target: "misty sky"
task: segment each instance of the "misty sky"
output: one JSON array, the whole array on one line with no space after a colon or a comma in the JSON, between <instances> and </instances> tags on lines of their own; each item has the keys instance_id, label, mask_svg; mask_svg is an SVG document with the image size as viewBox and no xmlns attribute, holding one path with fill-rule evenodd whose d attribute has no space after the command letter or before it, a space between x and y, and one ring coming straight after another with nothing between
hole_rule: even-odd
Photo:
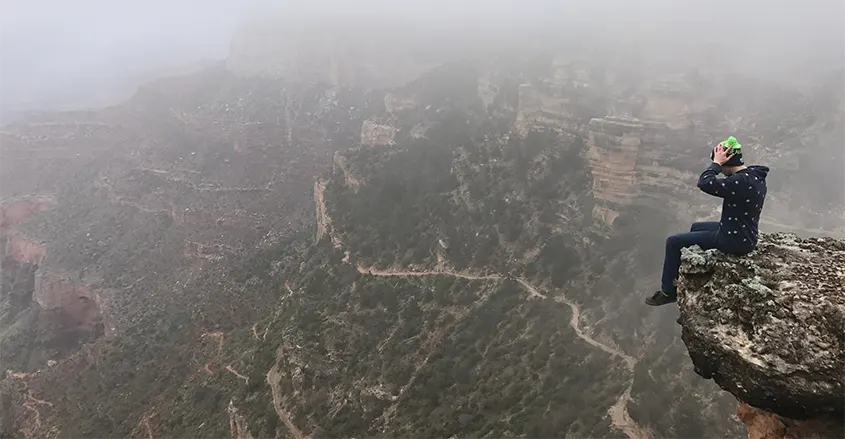
<instances>
[{"instance_id":1,"label":"misty sky","mask_svg":"<svg viewBox=\"0 0 845 439\"><path fill-rule=\"evenodd\" d=\"M518 29L543 27L583 35L585 39L601 34L606 40L628 40L633 34L682 46L689 41L719 40L733 46L749 64L780 62L797 72L818 63L841 64L845 37L845 0L773 1L729 1L611 0L573 1L453 0L355 0L288 1L248 0L158 0L136 1L79 0L68 2L41 0L18 1L2 0L0 12L0 104L5 108L22 106L69 105L131 85L131 88L165 71L203 59L225 59L232 35L245 18L265 11L271 3L281 16L320 27L338 19L364 29L377 29L379 20L401 19L416 23L421 32L434 32L441 27L470 33L511 31Z\"/></svg>"},{"instance_id":2,"label":"misty sky","mask_svg":"<svg viewBox=\"0 0 845 439\"><path fill-rule=\"evenodd\" d=\"M244 15L249 2L225 1L128 1L78 0L67 2L41 0L16 2L3 0L0 16L0 84L2 91L0 103L5 107L52 102L59 105L72 105L76 100L85 101L85 94L109 93L139 79L151 79L157 72L192 63L203 58L221 59L226 56L233 31Z\"/></svg>"}]
</instances>

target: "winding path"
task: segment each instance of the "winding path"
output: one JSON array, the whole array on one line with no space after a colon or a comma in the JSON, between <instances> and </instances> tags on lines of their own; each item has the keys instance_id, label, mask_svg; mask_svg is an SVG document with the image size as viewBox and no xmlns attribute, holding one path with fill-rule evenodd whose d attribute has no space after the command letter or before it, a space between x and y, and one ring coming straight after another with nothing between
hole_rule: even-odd
<instances>
[{"instance_id":1,"label":"winding path","mask_svg":"<svg viewBox=\"0 0 845 439\"><path fill-rule=\"evenodd\" d=\"M563 303L570 307L573 312L569 323L576 335L587 343L609 354L622 360L631 374L631 378L628 385L615 404L608 409L612 425L617 429L623 432L630 439L647 439L651 436L647 430L639 426L630 416L628 410L633 382L633 374L637 359L609 345L600 342L584 332L580 325L580 307L560 294L551 299L557 302ZM359 273L375 276L400 277L447 276L473 280L504 280L502 276L495 274L488 275L454 271L447 268L442 268L416 271L404 269L378 269L371 267L366 267L359 264L355 267ZM334 233L330 225L331 220L328 214L323 193L326 186L322 186L319 196L315 196L318 232L327 233L335 244L341 244L341 240ZM550 299L543 292L523 278L513 278L529 293L531 298ZM299 439L303 437L293 435Z\"/></svg>"},{"instance_id":2,"label":"winding path","mask_svg":"<svg viewBox=\"0 0 845 439\"><path fill-rule=\"evenodd\" d=\"M471 280L499 280L503 279L501 276L493 274L489 275L474 274L465 272L458 272L447 270L431 270L419 271L392 269L385 270L362 266L360 264L356 267L359 273L377 276L398 277L417 277L443 275Z\"/></svg>"},{"instance_id":3,"label":"winding path","mask_svg":"<svg viewBox=\"0 0 845 439\"><path fill-rule=\"evenodd\" d=\"M293 423L289 414L282 405L282 395L280 382L281 376L279 371L280 361L284 354L282 346L277 351L275 363L268 372L266 378L268 384L271 388L274 408L279 418L283 422L294 439L310 439L310 436L304 435L300 429Z\"/></svg>"},{"instance_id":4,"label":"winding path","mask_svg":"<svg viewBox=\"0 0 845 439\"><path fill-rule=\"evenodd\" d=\"M551 299L557 302L566 304L571 308L572 312L569 324L579 338L591 345L602 350L607 353L624 361L627 369L632 373L632 377L626 389L609 410L613 426L622 431L631 439L644 439L651 436L634 421L628 413L627 407L631 397L631 389L633 382L633 373L637 360L633 357L613 347L596 340L584 332L580 325L580 307L562 296L558 296ZM457 272L446 269L416 271L396 269L391 270L378 269L357 265L357 269L359 273L375 276L402 277L447 276L473 280L503 280L500 275L483 275L464 272ZM546 295L542 293L534 286L522 278L514 278L532 297L548 299Z\"/></svg>"}]
</instances>

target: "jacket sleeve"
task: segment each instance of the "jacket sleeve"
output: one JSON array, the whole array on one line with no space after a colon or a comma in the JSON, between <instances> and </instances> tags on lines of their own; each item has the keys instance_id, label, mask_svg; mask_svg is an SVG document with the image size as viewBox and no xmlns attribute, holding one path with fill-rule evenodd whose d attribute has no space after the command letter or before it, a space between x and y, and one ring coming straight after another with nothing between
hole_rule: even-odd
<instances>
[{"instance_id":1,"label":"jacket sleeve","mask_svg":"<svg viewBox=\"0 0 845 439\"><path fill-rule=\"evenodd\" d=\"M723 179L717 178L717 174L721 171L721 166L715 163L712 163L700 176L697 187L704 192L717 197L728 199L736 196L738 188L733 186L742 186L737 184L742 176L735 174Z\"/></svg>"}]
</instances>

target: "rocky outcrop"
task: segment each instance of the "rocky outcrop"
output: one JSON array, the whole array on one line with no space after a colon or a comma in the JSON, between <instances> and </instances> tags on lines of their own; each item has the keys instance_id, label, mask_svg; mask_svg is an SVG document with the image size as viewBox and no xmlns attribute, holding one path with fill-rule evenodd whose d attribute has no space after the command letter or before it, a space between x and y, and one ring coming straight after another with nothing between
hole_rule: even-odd
<instances>
[{"instance_id":1,"label":"rocky outcrop","mask_svg":"<svg viewBox=\"0 0 845 439\"><path fill-rule=\"evenodd\" d=\"M332 165L332 173L341 172L344 177L344 184L357 193L361 183L359 179L352 171L347 163L346 157L338 152L334 153Z\"/></svg>"},{"instance_id":2,"label":"rocky outcrop","mask_svg":"<svg viewBox=\"0 0 845 439\"><path fill-rule=\"evenodd\" d=\"M715 250L702 251L696 247L684 250L678 292L683 338L698 375L714 381L722 388L750 407L740 406L740 418L750 425L768 425L783 432L782 436L761 434L753 437L786 437L793 420L814 421L821 425L835 424L842 434L845 408L845 293L845 241L828 238L801 239L792 234L762 235L757 250L743 257L725 255Z\"/></svg>"},{"instance_id":3,"label":"rocky outcrop","mask_svg":"<svg viewBox=\"0 0 845 439\"><path fill-rule=\"evenodd\" d=\"M36 242L19 233L16 229L33 215L50 210L55 205L49 198L27 198L7 203L2 209L2 226L0 232L0 271L2 277L2 293L0 297L0 307L3 311L0 344L4 345L2 366L29 370L47 359L53 361L66 355L82 344L94 340L115 328L102 312L100 292L81 281L84 271L78 275L60 274L44 268L47 253L46 244ZM28 339L21 334L29 334L34 338Z\"/></svg>"},{"instance_id":4,"label":"rocky outcrop","mask_svg":"<svg viewBox=\"0 0 845 439\"><path fill-rule=\"evenodd\" d=\"M385 94L383 101L385 109L388 113L394 114L398 113L407 112L416 109L419 105L418 100L415 96L407 95L397 92L389 92Z\"/></svg>"},{"instance_id":5,"label":"rocky outcrop","mask_svg":"<svg viewBox=\"0 0 845 439\"><path fill-rule=\"evenodd\" d=\"M43 318L44 322L45 337L71 345L80 341L99 337L113 328L112 324L107 326L99 304L103 301L96 290L66 275L50 274L41 273L37 278L33 297L34 301L45 314Z\"/></svg>"},{"instance_id":6,"label":"rocky outcrop","mask_svg":"<svg viewBox=\"0 0 845 439\"><path fill-rule=\"evenodd\" d=\"M819 439L840 438L844 436L842 425L834 419L826 418L803 420L796 420L783 417L751 406L745 403L738 403L736 415L747 427L749 439L780 439L815 438Z\"/></svg>"},{"instance_id":7,"label":"rocky outcrop","mask_svg":"<svg viewBox=\"0 0 845 439\"><path fill-rule=\"evenodd\" d=\"M532 129L539 127L560 131L576 131L578 127L578 117L575 113L574 104L571 98L564 88L550 81L535 84L525 83L518 86L518 106L515 124L515 130L519 135L524 136Z\"/></svg>"},{"instance_id":8,"label":"rocky outcrop","mask_svg":"<svg viewBox=\"0 0 845 439\"><path fill-rule=\"evenodd\" d=\"M0 274L2 274L3 292L0 296L0 308L6 300L13 310L19 310L29 307L32 299L35 282L34 274L46 256L46 250L43 246L15 232L15 228L33 215L49 210L53 205L52 200L47 198L28 198L7 202L0 210L0 261Z\"/></svg>"},{"instance_id":9,"label":"rocky outcrop","mask_svg":"<svg viewBox=\"0 0 845 439\"><path fill-rule=\"evenodd\" d=\"M361 132L361 144L368 146L390 146L395 145L394 138L398 129L388 124L380 123L374 121L368 120L363 122Z\"/></svg>"},{"instance_id":10,"label":"rocky outcrop","mask_svg":"<svg viewBox=\"0 0 845 439\"><path fill-rule=\"evenodd\" d=\"M673 161L678 153L671 153L667 143L671 133L667 132L665 124L640 120L632 117L608 117L591 119L586 128L587 156L593 180L593 194L596 201L593 210L593 217L611 226L623 208L632 204L667 203L672 204L685 197L667 197L667 195L687 190L694 184L696 175L676 168Z\"/></svg>"},{"instance_id":11,"label":"rocky outcrop","mask_svg":"<svg viewBox=\"0 0 845 439\"><path fill-rule=\"evenodd\" d=\"M636 174L636 165L642 143L644 127L640 121L633 119L602 118L590 120L587 142L587 156L593 176L593 192L596 202L592 215L611 225L618 215L619 207L630 204L639 194L639 180Z\"/></svg>"},{"instance_id":12,"label":"rocky outcrop","mask_svg":"<svg viewBox=\"0 0 845 439\"><path fill-rule=\"evenodd\" d=\"M244 415L240 414L238 408L234 406L233 401L230 400L229 405L227 409L227 413L229 416L230 431L233 439L253 439L253 437L249 430L249 427Z\"/></svg>"},{"instance_id":13,"label":"rocky outcrop","mask_svg":"<svg viewBox=\"0 0 845 439\"><path fill-rule=\"evenodd\" d=\"M4 239L5 243L4 248L4 255L8 255L13 260L22 263L35 265L39 265L43 260L46 254L44 247L20 235L14 235Z\"/></svg>"},{"instance_id":14,"label":"rocky outcrop","mask_svg":"<svg viewBox=\"0 0 845 439\"><path fill-rule=\"evenodd\" d=\"M48 210L55 204L50 198L41 198L27 199L29 198L13 201L5 204L0 210L0 235L6 232L10 229L21 223L34 214Z\"/></svg>"},{"instance_id":15,"label":"rocky outcrop","mask_svg":"<svg viewBox=\"0 0 845 439\"><path fill-rule=\"evenodd\" d=\"M695 157L694 147L707 141L689 137L695 111L691 108L692 94L684 80L670 78L655 82L642 92L628 96L615 96L622 92L604 72L591 72L584 64L557 57L552 63L550 74L544 79L520 85L518 89L519 102L514 131L523 136L532 129L543 128L583 137L587 144L587 156L593 180L594 209L593 217L610 226L626 207L635 204L668 206L674 211L687 211L689 206L679 206L680 201L689 198L673 196L691 188L697 175L686 170L690 157ZM598 84L605 84L601 91L615 99L598 98ZM490 87L479 82L479 96L484 97ZM602 117L588 117L597 114Z\"/></svg>"},{"instance_id":16,"label":"rocky outcrop","mask_svg":"<svg viewBox=\"0 0 845 439\"><path fill-rule=\"evenodd\" d=\"M485 108L489 107L494 101L500 91L500 87L492 78L487 75L483 75L478 78L477 83L477 90L478 96Z\"/></svg>"}]
</instances>

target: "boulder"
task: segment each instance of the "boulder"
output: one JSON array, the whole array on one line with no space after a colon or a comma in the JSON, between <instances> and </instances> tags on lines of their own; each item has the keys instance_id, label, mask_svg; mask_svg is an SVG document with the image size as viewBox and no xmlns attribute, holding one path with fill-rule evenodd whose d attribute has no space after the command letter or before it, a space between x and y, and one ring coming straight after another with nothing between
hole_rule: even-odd
<instances>
[{"instance_id":1,"label":"boulder","mask_svg":"<svg viewBox=\"0 0 845 439\"><path fill-rule=\"evenodd\" d=\"M696 246L682 251L682 264L678 281L678 303L681 315L682 337L698 375L711 380L749 406L791 420L832 419L840 426L845 415L845 241L831 238L800 238L793 234L762 235L756 251L743 256L726 255L716 250L703 251Z\"/></svg>"}]
</instances>

